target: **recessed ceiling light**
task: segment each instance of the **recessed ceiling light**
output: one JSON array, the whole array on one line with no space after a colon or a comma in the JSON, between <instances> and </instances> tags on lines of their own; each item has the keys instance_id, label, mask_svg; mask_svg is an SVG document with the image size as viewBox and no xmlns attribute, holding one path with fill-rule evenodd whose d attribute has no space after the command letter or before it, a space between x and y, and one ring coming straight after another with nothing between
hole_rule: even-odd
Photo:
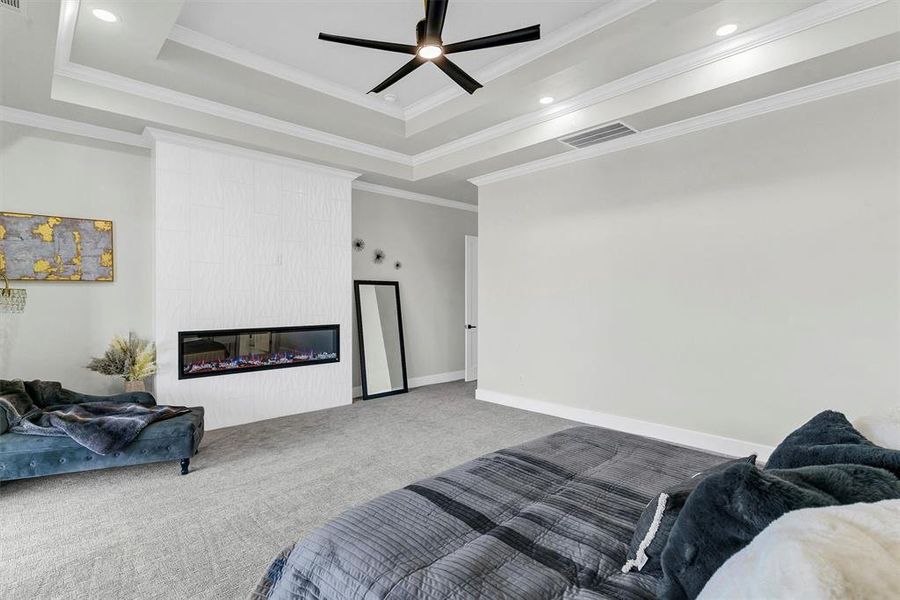
<instances>
[{"instance_id":1,"label":"recessed ceiling light","mask_svg":"<svg viewBox=\"0 0 900 600\"><path fill-rule=\"evenodd\" d=\"M418 55L423 58L428 59L433 59L439 57L443 52L442 48L438 46L432 45L427 45L422 47L418 51Z\"/></svg>"},{"instance_id":2,"label":"recessed ceiling light","mask_svg":"<svg viewBox=\"0 0 900 600\"><path fill-rule=\"evenodd\" d=\"M735 24L731 23L729 24L725 24L719 27L716 31L716 35L720 37L724 37L733 34L739 27Z\"/></svg>"},{"instance_id":3,"label":"recessed ceiling light","mask_svg":"<svg viewBox=\"0 0 900 600\"><path fill-rule=\"evenodd\" d=\"M397 97L395 94L389 93L390 94L385 94L383 98L386 102L390 103L394 103L397 101Z\"/></svg>"},{"instance_id":4,"label":"recessed ceiling light","mask_svg":"<svg viewBox=\"0 0 900 600\"><path fill-rule=\"evenodd\" d=\"M118 21L118 17L113 13L107 10L98 8L92 10L92 14L98 19L105 22L112 23Z\"/></svg>"},{"instance_id":5,"label":"recessed ceiling light","mask_svg":"<svg viewBox=\"0 0 900 600\"><path fill-rule=\"evenodd\" d=\"M546 96L539 99L539 103L543 105L548 105L553 103L555 99L550 96Z\"/></svg>"}]
</instances>

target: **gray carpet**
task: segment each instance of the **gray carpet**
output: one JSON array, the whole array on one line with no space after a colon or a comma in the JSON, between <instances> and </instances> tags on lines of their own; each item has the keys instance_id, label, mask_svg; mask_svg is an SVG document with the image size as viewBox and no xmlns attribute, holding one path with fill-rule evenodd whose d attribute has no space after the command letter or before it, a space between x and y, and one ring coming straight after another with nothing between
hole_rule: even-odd
<instances>
[{"instance_id":1,"label":"gray carpet","mask_svg":"<svg viewBox=\"0 0 900 600\"><path fill-rule=\"evenodd\" d=\"M473 384L453 383L416 389L410 394L208 432L187 476L179 477L177 463L164 463L2 483L0 495L0 598L61 599L245 598L273 556L290 543L351 506L496 449L520 443L574 425L569 421L476 401Z\"/></svg>"}]
</instances>

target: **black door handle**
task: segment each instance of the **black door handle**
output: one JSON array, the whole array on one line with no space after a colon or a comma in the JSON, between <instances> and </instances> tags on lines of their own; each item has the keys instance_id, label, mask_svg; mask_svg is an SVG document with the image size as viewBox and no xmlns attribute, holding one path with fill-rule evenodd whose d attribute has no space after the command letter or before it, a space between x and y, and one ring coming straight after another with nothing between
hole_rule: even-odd
<instances>
[{"instance_id":1,"label":"black door handle","mask_svg":"<svg viewBox=\"0 0 900 600\"><path fill-rule=\"evenodd\" d=\"M470 324L467 324L466 327L466 329L477 329L477 327Z\"/></svg>"}]
</instances>

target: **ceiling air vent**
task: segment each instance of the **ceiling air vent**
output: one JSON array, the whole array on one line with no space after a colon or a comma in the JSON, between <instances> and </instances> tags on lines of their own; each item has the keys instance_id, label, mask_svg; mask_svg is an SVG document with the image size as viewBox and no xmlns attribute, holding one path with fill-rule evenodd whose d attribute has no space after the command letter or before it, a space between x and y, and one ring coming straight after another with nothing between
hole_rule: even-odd
<instances>
[{"instance_id":1,"label":"ceiling air vent","mask_svg":"<svg viewBox=\"0 0 900 600\"><path fill-rule=\"evenodd\" d=\"M22 12L22 8L21 4L22 0L0 0L0 6L7 9L12 10L16 12Z\"/></svg>"},{"instance_id":2,"label":"ceiling air vent","mask_svg":"<svg viewBox=\"0 0 900 600\"><path fill-rule=\"evenodd\" d=\"M575 148L584 148L630 135L638 132L621 122L616 122L585 131L579 133L568 137L560 138L560 141Z\"/></svg>"}]
</instances>

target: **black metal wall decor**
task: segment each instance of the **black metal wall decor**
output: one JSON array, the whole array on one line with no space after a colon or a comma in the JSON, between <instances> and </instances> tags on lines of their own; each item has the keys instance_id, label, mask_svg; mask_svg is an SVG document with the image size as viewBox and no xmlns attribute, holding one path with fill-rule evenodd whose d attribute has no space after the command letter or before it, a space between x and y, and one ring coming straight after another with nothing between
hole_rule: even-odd
<instances>
[{"instance_id":1,"label":"black metal wall decor","mask_svg":"<svg viewBox=\"0 0 900 600\"><path fill-rule=\"evenodd\" d=\"M396 261L394 264L395 271L396 270L398 270L402 268L402 264L400 261Z\"/></svg>"},{"instance_id":2,"label":"black metal wall decor","mask_svg":"<svg viewBox=\"0 0 900 600\"><path fill-rule=\"evenodd\" d=\"M376 264L380 264L384 261L385 257L386 256L384 251L380 249L376 249L374 252L374 261Z\"/></svg>"},{"instance_id":3,"label":"black metal wall decor","mask_svg":"<svg viewBox=\"0 0 900 600\"><path fill-rule=\"evenodd\" d=\"M352 245L355 251L360 252L365 249L365 245L366 245L364 240L360 238L355 238Z\"/></svg>"}]
</instances>

